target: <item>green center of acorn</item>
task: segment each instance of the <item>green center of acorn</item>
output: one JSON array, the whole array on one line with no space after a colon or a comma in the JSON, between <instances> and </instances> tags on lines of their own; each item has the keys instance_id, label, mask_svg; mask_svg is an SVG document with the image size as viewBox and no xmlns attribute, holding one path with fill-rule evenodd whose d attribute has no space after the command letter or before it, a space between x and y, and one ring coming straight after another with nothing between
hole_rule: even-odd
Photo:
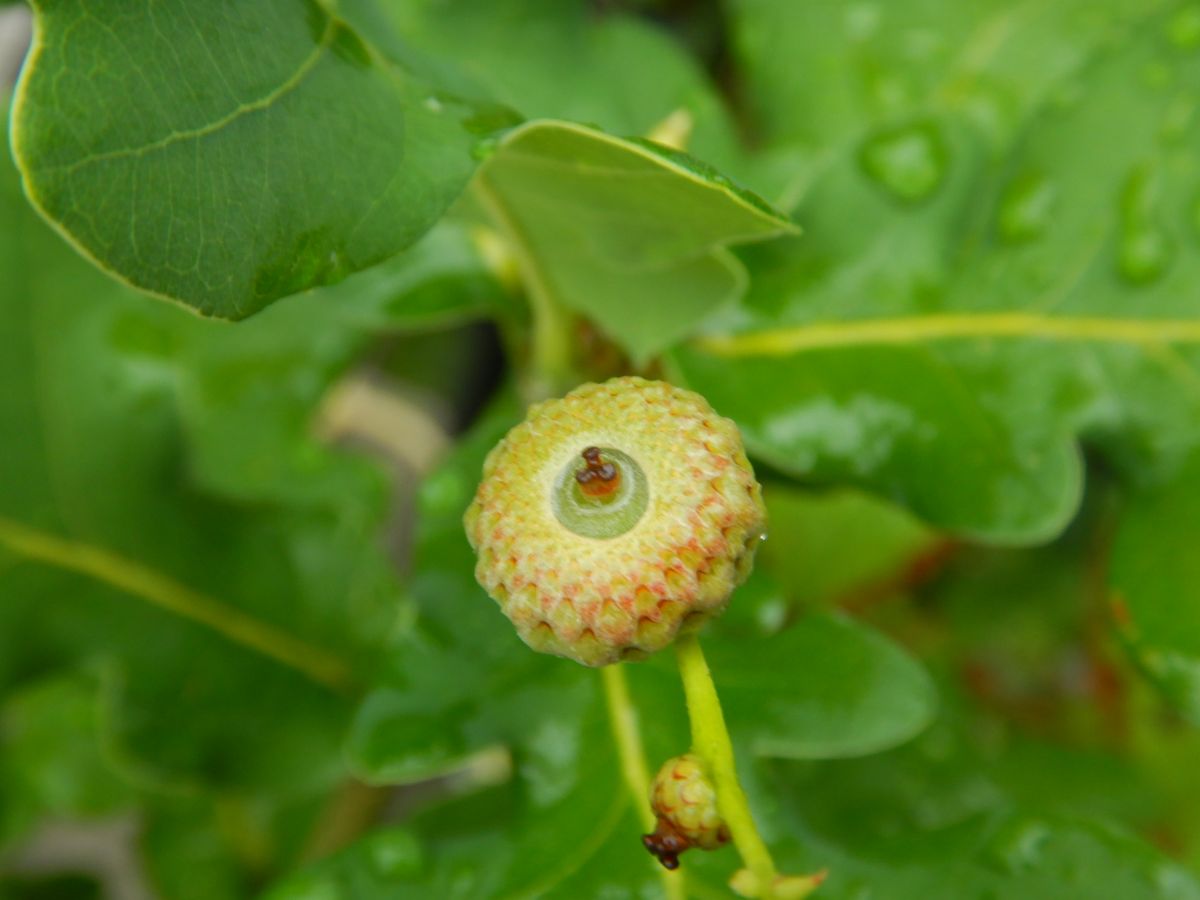
<instances>
[{"instance_id":1,"label":"green center of acorn","mask_svg":"<svg viewBox=\"0 0 1200 900\"><path fill-rule=\"evenodd\" d=\"M649 498L648 485L643 471L633 459L623 452L610 448L588 447L559 473L552 492L552 505L558 521L574 533L584 537L604 539L617 537L633 528L645 512Z\"/></svg>"}]
</instances>

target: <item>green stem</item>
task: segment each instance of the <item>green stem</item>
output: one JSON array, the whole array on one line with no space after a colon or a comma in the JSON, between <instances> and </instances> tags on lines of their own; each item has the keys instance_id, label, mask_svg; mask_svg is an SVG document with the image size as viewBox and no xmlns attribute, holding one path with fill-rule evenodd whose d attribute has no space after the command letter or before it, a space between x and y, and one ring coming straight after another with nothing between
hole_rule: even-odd
<instances>
[{"instance_id":1,"label":"green stem","mask_svg":"<svg viewBox=\"0 0 1200 900\"><path fill-rule=\"evenodd\" d=\"M618 751L623 778L632 797L635 810L643 829L648 833L656 828L655 818L649 804L650 779L641 738L636 708L631 700L623 666L615 663L601 669L611 728ZM666 897L670 900L683 900L686 896L682 873L678 870L672 872L659 868Z\"/></svg>"},{"instance_id":2,"label":"green stem","mask_svg":"<svg viewBox=\"0 0 1200 900\"><path fill-rule=\"evenodd\" d=\"M561 394L575 384L570 318L559 302L539 265L529 237L508 209L501 196L488 181L481 170L471 182L475 196L507 243L512 253L529 302L533 321L530 369L533 374L532 383L527 386L528 401L536 401Z\"/></svg>"},{"instance_id":3,"label":"green stem","mask_svg":"<svg viewBox=\"0 0 1200 900\"><path fill-rule=\"evenodd\" d=\"M677 659L685 692L692 733L693 751L701 757L712 775L717 795L718 808L747 869L752 873L762 898L770 898L776 878L775 865L754 821L744 792L738 779L732 744L726 726L717 692L697 637L693 633L676 640Z\"/></svg>"}]
</instances>

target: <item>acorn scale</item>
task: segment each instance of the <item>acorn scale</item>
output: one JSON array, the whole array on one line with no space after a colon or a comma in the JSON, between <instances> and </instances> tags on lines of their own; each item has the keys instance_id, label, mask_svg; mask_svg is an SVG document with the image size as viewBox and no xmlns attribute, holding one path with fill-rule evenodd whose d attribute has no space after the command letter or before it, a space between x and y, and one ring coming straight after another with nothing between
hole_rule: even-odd
<instances>
[{"instance_id":1,"label":"acorn scale","mask_svg":"<svg viewBox=\"0 0 1200 900\"><path fill-rule=\"evenodd\" d=\"M682 629L693 629L724 609L734 588L747 577L765 526L765 507L735 423L716 414L699 394L658 381L624 377L579 387L562 398L536 404L488 455L477 492L463 519L468 539L477 555L476 578L532 648L595 666L646 656L670 644Z\"/></svg>"}]
</instances>

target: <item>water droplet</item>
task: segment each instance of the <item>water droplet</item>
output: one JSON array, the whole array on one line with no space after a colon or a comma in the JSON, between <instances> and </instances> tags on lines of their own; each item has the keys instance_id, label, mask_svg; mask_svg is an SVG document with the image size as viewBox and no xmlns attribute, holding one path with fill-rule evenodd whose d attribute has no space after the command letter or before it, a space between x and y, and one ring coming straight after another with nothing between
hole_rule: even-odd
<instances>
[{"instance_id":1,"label":"water droplet","mask_svg":"<svg viewBox=\"0 0 1200 900\"><path fill-rule=\"evenodd\" d=\"M442 112L444 108L442 103L436 96L430 96L425 99L424 104L425 108L434 113L437 114Z\"/></svg>"},{"instance_id":2,"label":"water droplet","mask_svg":"<svg viewBox=\"0 0 1200 900\"><path fill-rule=\"evenodd\" d=\"M1008 872L1017 873L1031 869L1040 862L1043 849L1052 832L1046 824L1036 820L1022 820L1002 829L992 842L989 849L994 860Z\"/></svg>"},{"instance_id":3,"label":"water droplet","mask_svg":"<svg viewBox=\"0 0 1200 900\"><path fill-rule=\"evenodd\" d=\"M1171 264L1174 254L1174 246L1170 236L1155 215L1159 191L1157 171L1149 166L1141 166L1133 170L1127 180L1120 198L1121 233L1118 254L1118 268L1122 276L1134 284L1144 285L1158 279Z\"/></svg>"},{"instance_id":4,"label":"water droplet","mask_svg":"<svg viewBox=\"0 0 1200 900\"><path fill-rule=\"evenodd\" d=\"M941 135L931 123L919 123L882 131L870 138L860 149L859 158L860 164L868 176L894 197L904 202L913 203L926 199L938 188L944 177L947 164L947 154Z\"/></svg>"},{"instance_id":5,"label":"water droplet","mask_svg":"<svg viewBox=\"0 0 1200 900\"><path fill-rule=\"evenodd\" d=\"M781 600L773 600L761 605L756 612L757 623L764 633L771 634L777 633L785 624L790 610L787 604Z\"/></svg>"},{"instance_id":6,"label":"water droplet","mask_svg":"<svg viewBox=\"0 0 1200 900\"><path fill-rule=\"evenodd\" d=\"M1191 50L1200 47L1200 5L1193 4L1179 10L1169 21L1167 27L1167 34L1170 41L1174 46L1182 50Z\"/></svg>"},{"instance_id":7,"label":"water droplet","mask_svg":"<svg viewBox=\"0 0 1200 900\"><path fill-rule=\"evenodd\" d=\"M477 161L481 162L486 160L492 156L498 148L499 144L499 139L494 137L490 137L479 140L472 148L471 155Z\"/></svg>"},{"instance_id":8,"label":"water droplet","mask_svg":"<svg viewBox=\"0 0 1200 900\"><path fill-rule=\"evenodd\" d=\"M377 832L370 837L367 850L372 867L383 878L391 880L413 876L419 872L421 865L421 852L420 847L412 833L400 828L389 828Z\"/></svg>"},{"instance_id":9,"label":"water droplet","mask_svg":"<svg viewBox=\"0 0 1200 900\"><path fill-rule=\"evenodd\" d=\"M1030 172L1014 179L1007 188L1001 201L997 223L1000 235L1006 243L1019 243L1033 240L1043 234L1052 216L1058 191L1050 180L1042 174Z\"/></svg>"},{"instance_id":10,"label":"water droplet","mask_svg":"<svg viewBox=\"0 0 1200 900\"><path fill-rule=\"evenodd\" d=\"M1143 226L1127 229L1122 234L1119 253L1119 268L1122 275L1134 284L1147 284L1159 278L1171 263L1174 253L1172 244L1167 234L1161 229L1147 223Z\"/></svg>"}]
</instances>

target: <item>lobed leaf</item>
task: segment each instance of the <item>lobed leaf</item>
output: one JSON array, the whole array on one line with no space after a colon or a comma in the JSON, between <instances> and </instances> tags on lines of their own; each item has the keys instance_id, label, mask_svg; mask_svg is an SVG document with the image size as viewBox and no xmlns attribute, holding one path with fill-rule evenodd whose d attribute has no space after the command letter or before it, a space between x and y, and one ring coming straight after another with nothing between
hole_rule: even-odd
<instances>
[{"instance_id":1,"label":"lobed leaf","mask_svg":"<svg viewBox=\"0 0 1200 900\"><path fill-rule=\"evenodd\" d=\"M1056 68L1022 110L1022 128L996 140L956 105L934 94L931 109L864 125L861 133L827 160L796 211L809 236L747 255L754 286L740 312L725 322L736 334L715 334L671 353L672 372L742 424L750 449L775 467L805 479L859 483L907 505L932 524L982 540L1012 544L1045 540L1060 532L1077 508L1081 491L1080 440L1098 448L1135 482L1169 474L1200 440L1194 388L1200 315L1191 286L1198 274L1191 192L1196 121L1179 112L1200 96L1200 67L1172 23L1187 9L1171 7L1104 30L1106 40L1086 56L1086 75Z\"/></svg>"}]
</instances>

